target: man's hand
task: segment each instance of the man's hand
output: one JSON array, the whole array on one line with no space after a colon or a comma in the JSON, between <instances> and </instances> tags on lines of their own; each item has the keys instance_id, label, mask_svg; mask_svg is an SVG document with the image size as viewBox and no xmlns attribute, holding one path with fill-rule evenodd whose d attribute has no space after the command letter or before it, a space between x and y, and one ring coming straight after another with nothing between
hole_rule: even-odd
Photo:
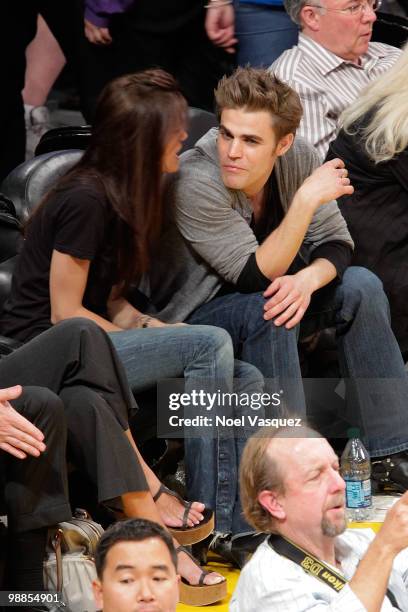
<instances>
[{"instance_id":1,"label":"man's hand","mask_svg":"<svg viewBox=\"0 0 408 612\"><path fill-rule=\"evenodd\" d=\"M385 520L379 532L371 543L359 564L354 575L348 584L367 612L378 612L382 607L388 585L394 559L399 552L408 546L408 492L406 492L387 513Z\"/></svg>"},{"instance_id":2,"label":"man's hand","mask_svg":"<svg viewBox=\"0 0 408 612\"><path fill-rule=\"evenodd\" d=\"M102 28L95 25L86 19L84 19L84 27L85 35L89 42L93 44L100 45L108 45L112 43L112 39L108 28L102 27Z\"/></svg>"},{"instance_id":3,"label":"man's hand","mask_svg":"<svg viewBox=\"0 0 408 612\"><path fill-rule=\"evenodd\" d=\"M205 24L205 28L209 39L217 46L223 47L228 53L234 53L235 51L234 45L238 42L234 35L234 9L231 3L217 8L213 7L207 9Z\"/></svg>"},{"instance_id":4,"label":"man's hand","mask_svg":"<svg viewBox=\"0 0 408 612\"><path fill-rule=\"evenodd\" d=\"M338 198L344 195L349 195L353 193L354 189L350 184L350 180L347 175L347 171L342 160L336 158L325 163L314 171L303 183L296 193L295 197L300 198L304 205L311 206L316 209L320 206Z\"/></svg>"},{"instance_id":5,"label":"man's hand","mask_svg":"<svg viewBox=\"0 0 408 612\"><path fill-rule=\"evenodd\" d=\"M47 448L43 442L44 437L41 431L15 410L8 402L21 396L22 389L20 385L0 390L0 448L17 458L22 459L26 458L27 454L37 457Z\"/></svg>"},{"instance_id":6,"label":"man's hand","mask_svg":"<svg viewBox=\"0 0 408 612\"><path fill-rule=\"evenodd\" d=\"M290 329L297 325L301 320L309 305L314 288L309 277L301 271L293 275L286 275L275 279L264 293L264 297L271 297L264 305L264 320L274 319L274 324L278 326L285 325L286 329Z\"/></svg>"},{"instance_id":7,"label":"man's hand","mask_svg":"<svg viewBox=\"0 0 408 612\"><path fill-rule=\"evenodd\" d=\"M395 555L408 546L408 492L406 492L388 511L383 524L375 539L381 541L381 546L390 551L391 555Z\"/></svg>"}]
</instances>

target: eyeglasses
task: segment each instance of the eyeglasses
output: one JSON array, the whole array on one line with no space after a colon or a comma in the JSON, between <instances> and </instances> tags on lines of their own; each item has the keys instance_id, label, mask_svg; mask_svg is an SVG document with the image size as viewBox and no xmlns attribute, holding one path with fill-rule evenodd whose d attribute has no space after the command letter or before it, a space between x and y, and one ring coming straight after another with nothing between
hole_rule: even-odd
<instances>
[{"instance_id":1,"label":"eyeglasses","mask_svg":"<svg viewBox=\"0 0 408 612\"><path fill-rule=\"evenodd\" d=\"M331 12L336 12L348 15L356 16L360 16L364 13L369 9L375 12L379 10L382 4L382 0L366 0L363 2L359 2L352 5L348 7L341 9L337 9L329 8L325 6L314 4L310 4L306 6L324 9Z\"/></svg>"}]
</instances>

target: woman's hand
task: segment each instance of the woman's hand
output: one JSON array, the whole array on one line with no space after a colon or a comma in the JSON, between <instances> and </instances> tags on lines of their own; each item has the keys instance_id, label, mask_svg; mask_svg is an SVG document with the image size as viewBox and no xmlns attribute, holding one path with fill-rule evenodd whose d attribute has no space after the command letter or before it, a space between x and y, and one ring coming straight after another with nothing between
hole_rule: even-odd
<instances>
[{"instance_id":1,"label":"woman's hand","mask_svg":"<svg viewBox=\"0 0 408 612\"><path fill-rule=\"evenodd\" d=\"M148 315L141 314L137 319L135 323L134 327L141 327L145 328L150 327L179 327L183 325L187 325L187 323L165 323L159 319L155 319L155 318Z\"/></svg>"},{"instance_id":2,"label":"woman's hand","mask_svg":"<svg viewBox=\"0 0 408 612\"><path fill-rule=\"evenodd\" d=\"M163 322L158 319L145 314L142 314L136 319L134 327L137 328L154 328L174 326L184 326L188 324L180 322L174 323L167 323Z\"/></svg>"}]
</instances>

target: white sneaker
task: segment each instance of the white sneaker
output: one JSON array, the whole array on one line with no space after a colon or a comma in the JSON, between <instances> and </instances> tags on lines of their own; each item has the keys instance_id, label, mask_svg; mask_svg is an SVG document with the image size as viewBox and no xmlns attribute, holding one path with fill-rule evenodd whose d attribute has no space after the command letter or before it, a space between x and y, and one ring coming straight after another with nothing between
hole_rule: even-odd
<instances>
[{"instance_id":1,"label":"white sneaker","mask_svg":"<svg viewBox=\"0 0 408 612\"><path fill-rule=\"evenodd\" d=\"M34 156L35 150L43 134L51 129L50 120L50 114L48 108L45 106L34 107L30 105L24 105L25 113L26 137L26 160L30 159Z\"/></svg>"}]
</instances>

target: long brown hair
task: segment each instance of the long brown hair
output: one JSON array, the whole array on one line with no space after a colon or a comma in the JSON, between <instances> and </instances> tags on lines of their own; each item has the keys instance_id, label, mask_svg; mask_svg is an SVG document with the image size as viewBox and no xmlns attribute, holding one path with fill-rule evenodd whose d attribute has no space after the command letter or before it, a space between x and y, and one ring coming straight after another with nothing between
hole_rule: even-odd
<instances>
[{"instance_id":1,"label":"long brown hair","mask_svg":"<svg viewBox=\"0 0 408 612\"><path fill-rule=\"evenodd\" d=\"M59 181L43 203L49 199L51 194L73 182L82 183L95 178L102 184L108 199L117 217L113 230L118 263L118 277L121 291L126 291L132 281L147 271L153 247L156 243L161 231L163 220L163 200L162 161L164 151L170 135L186 125L187 105L174 78L163 70L153 69L120 77L107 84L103 90L98 101L89 145L80 161Z\"/></svg>"}]
</instances>

